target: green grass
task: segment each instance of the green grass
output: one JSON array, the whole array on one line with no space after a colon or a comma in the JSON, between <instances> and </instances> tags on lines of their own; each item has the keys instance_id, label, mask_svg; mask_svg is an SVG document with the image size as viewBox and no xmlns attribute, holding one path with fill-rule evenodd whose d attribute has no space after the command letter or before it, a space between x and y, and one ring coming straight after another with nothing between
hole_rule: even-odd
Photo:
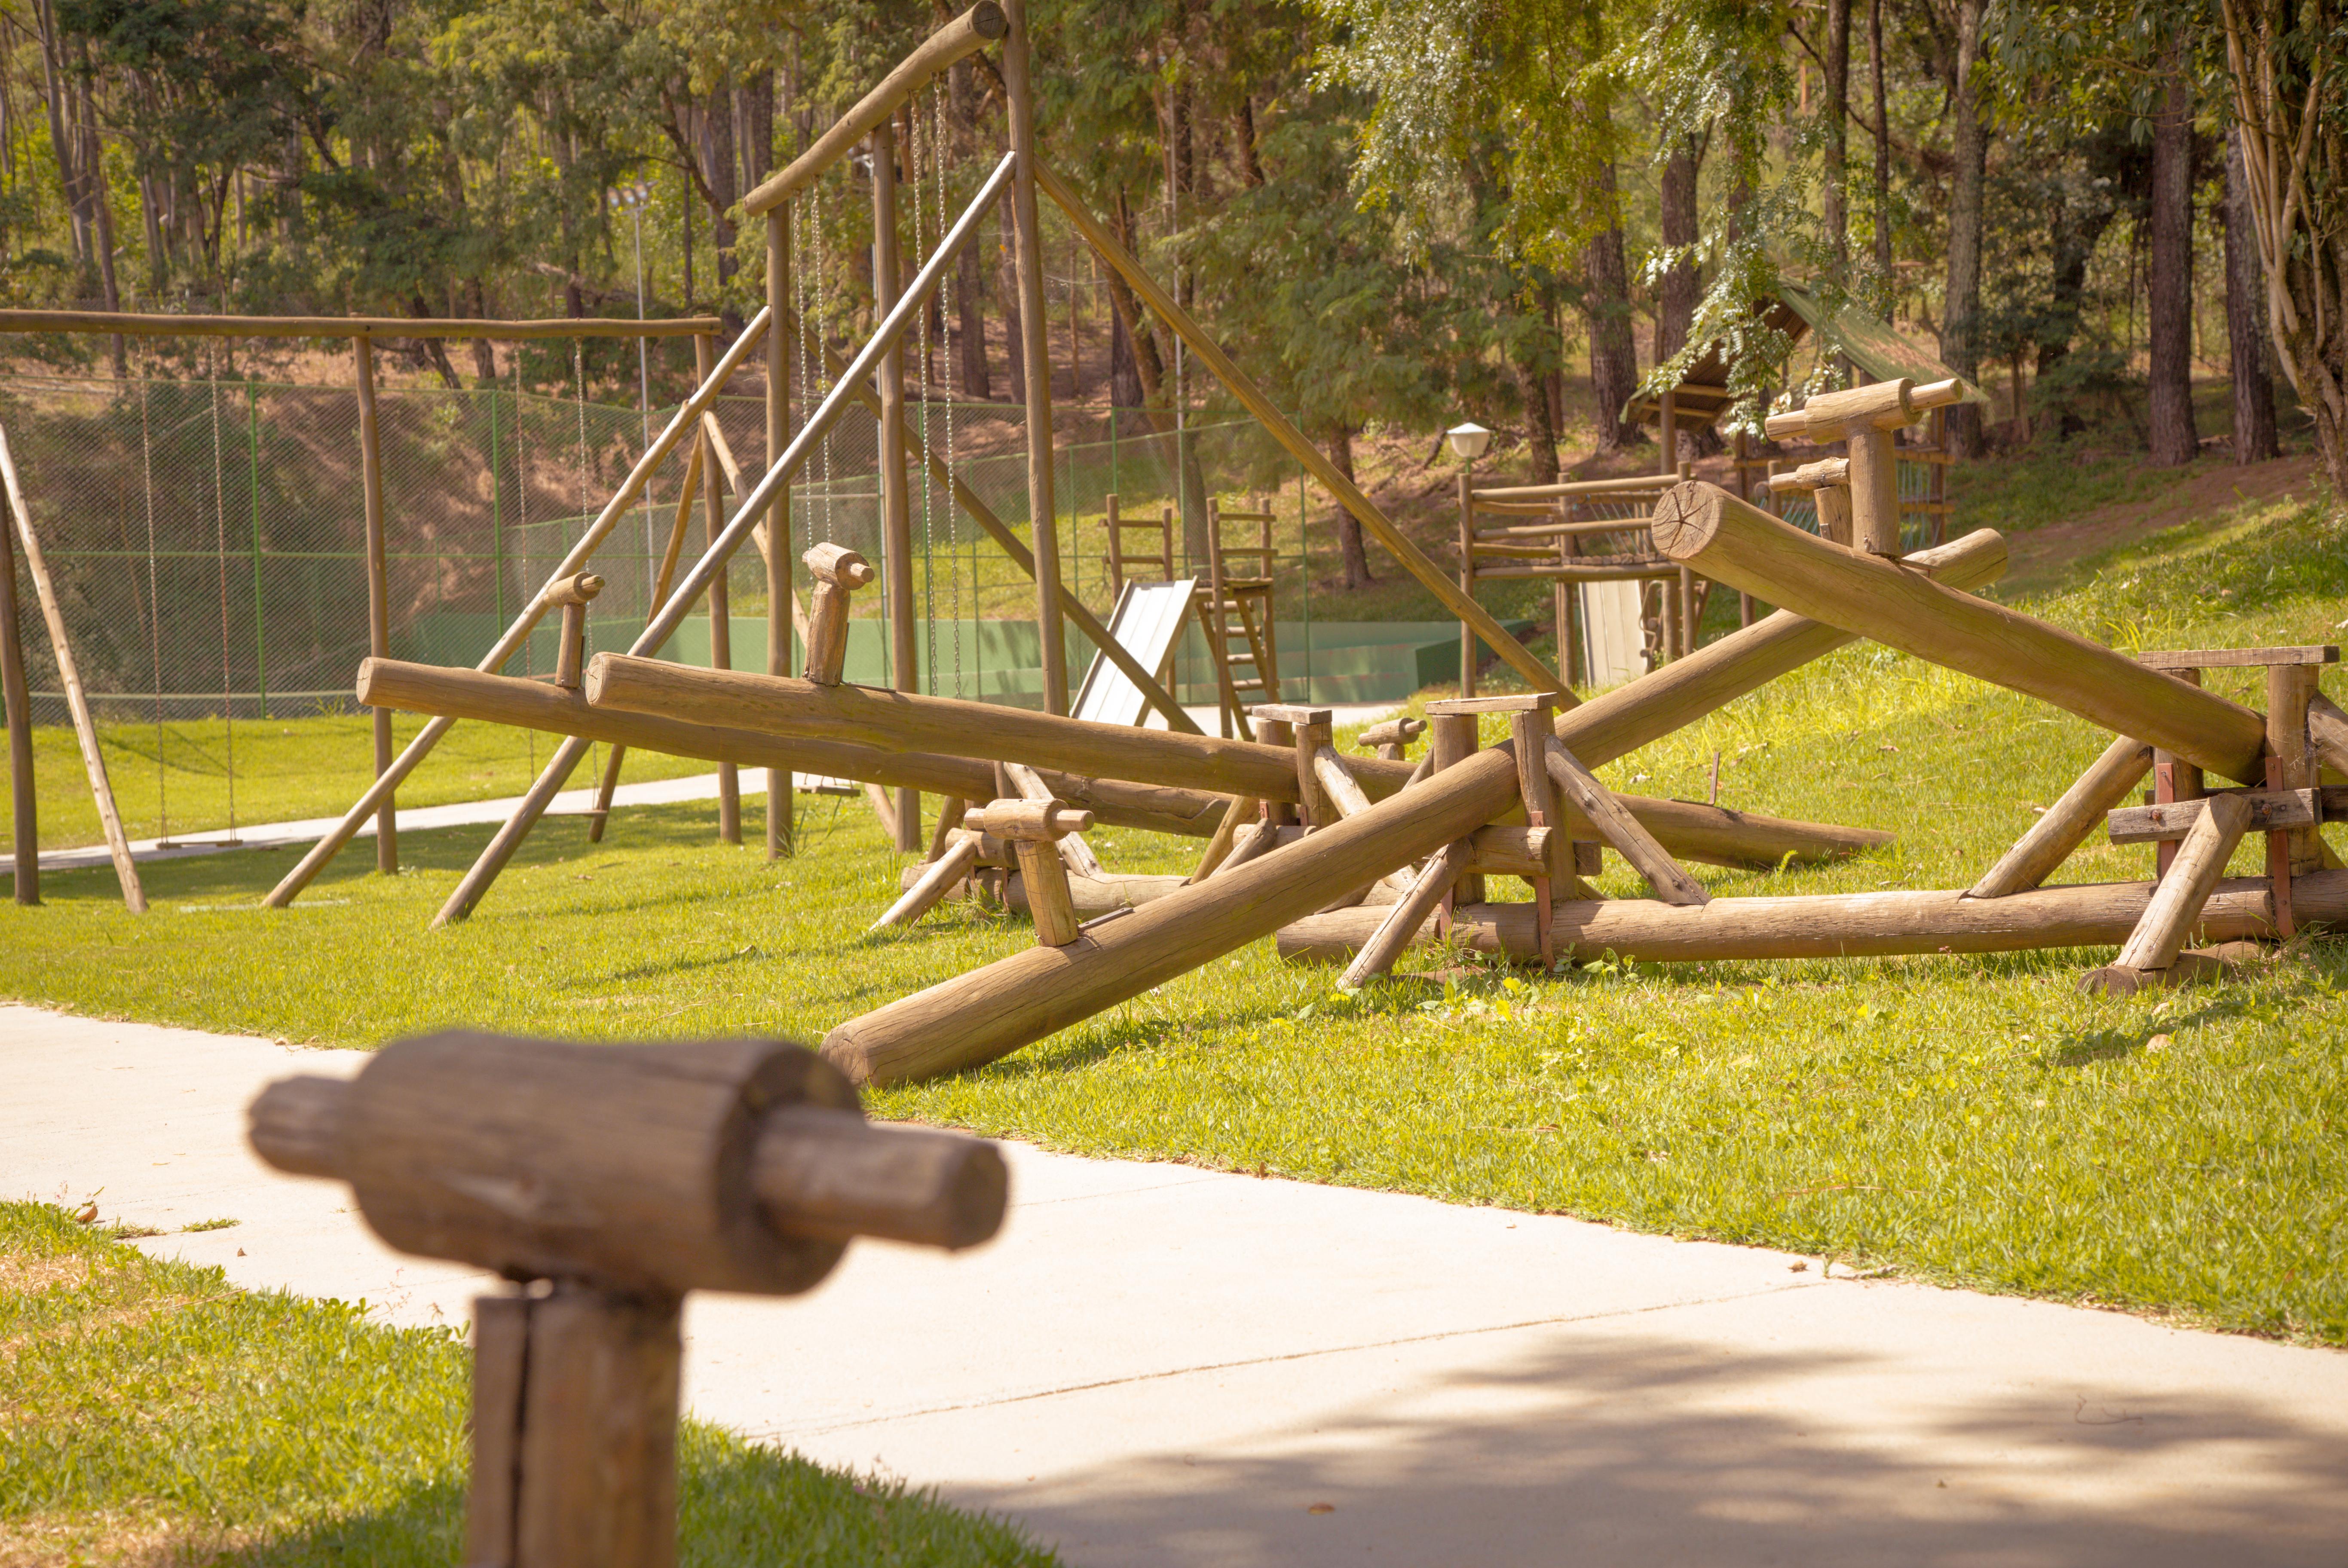
<instances>
[{"instance_id":1,"label":"green grass","mask_svg":"<svg viewBox=\"0 0 2348 1568\"><path fill-rule=\"evenodd\" d=\"M2319 941L2242 982L2167 996L2082 998L2075 979L2110 950L1977 957L1585 967L1551 980L1488 975L1333 996L1329 971L1283 966L1262 941L982 1071L871 1097L880 1113L962 1125L1086 1153L1164 1159L1585 1216L1658 1231L1776 1245L1936 1281L2127 1305L2206 1325L2348 1345L2347 953ZM220 856L151 868L152 916L123 914L104 872L52 879L49 908L0 911L0 993L99 1013L355 1046L453 1022L593 1037L687 1036L757 1028L812 1039L844 1019L1025 944L1025 924L963 906L884 938L858 935L895 892L897 865L860 803L808 806L800 856L778 866L713 842L707 805L628 813L593 851L571 821L536 834L471 923L437 934L423 928L489 830L403 835L416 871L384 880L348 856L290 913L252 910L285 856ZM1896 830L1890 848L1838 866L1773 873L1697 869L1719 895L1966 886L2104 745L2105 737L2033 701L1863 644L1828 657L1605 770L1618 786L1700 799L1717 748L1725 805ZM2326 641L2348 612L2348 531L2320 509L2242 508L2141 541L2089 564L2033 610L2124 646ZM1197 845L1111 831L1095 845L1121 870L1187 869ZM2066 882L2146 876L2151 853L2093 841L2061 875ZM1640 889L1612 860L1602 885L1620 897ZM2220 675L2212 684L2246 697L2251 677Z\"/></svg>"},{"instance_id":2,"label":"green grass","mask_svg":"<svg viewBox=\"0 0 2348 1568\"><path fill-rule=\"evenodd\" d=\"M229 827L232 759L235 820L247 824L340 816L374 779L372 718L363 714L237 720L232 727L216 717L164 723L108 722L99 724L101 749L128 836L139 839L219 830ZM419 807L522 793L552 752L550 738L482 725L458 725L399 791L401 805ZM34 729L40 843L46 851L100 842L104 838L73 730L66 725L42 725ZM653 779L708 771L707 762L633 750L623 765L623 780ZM394 715L395 745L403 746L429 720L418 715ZM572 786L587 789L601 773L602 748L596 748L592 777L585 763ZM0 810L0 853L13 848L13 821Z\"/></svg>"},{"instance_id":3,"label":"green grass","mask_svg":"<svg viewBox=\"0 0 2348 1568\"><path fill-rule=\"evenodd\" d=\"M235 1290L218 1270L150 1259L44 1204L0 1202L0 1563L73 1563L162 1560L260 1565L448 1563L462 1537L470 1356L453 1330L386 1328L366 1322L361 1305ZM897 1483L829 1470L689 1421L682 1439L681 1558L687 1564L1046 1564L1055 1561L999 1522L963 1514Z\"/></svg>"}]
</instances>

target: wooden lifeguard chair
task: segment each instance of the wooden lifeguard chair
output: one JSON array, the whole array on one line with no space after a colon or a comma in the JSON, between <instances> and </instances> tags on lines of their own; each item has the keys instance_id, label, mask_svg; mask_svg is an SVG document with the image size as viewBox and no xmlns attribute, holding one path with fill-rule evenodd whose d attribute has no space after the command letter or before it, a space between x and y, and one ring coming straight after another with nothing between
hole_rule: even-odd
<instances>
[{"instance_id":1,"label":"wooden lifeguard chair","mask_svg":"<svg viewBox=\"0 0 2348 1568\"><path fill-rule=\"evenodd\" d=\"M1281 702L1272 593L1276 550L1272 541L1273 513L1268 510L1234 511L1210 499L1207 533L1210 575L1207 592L1199 605L1199 614L1220 691L1220 733L1227 738L1248 734L1248 712L1240 696L1242 692L1260 692L1266 702ZM1254 525L1258 541L1251 545L1226 542L1226 524ZM1230 564L1232 556L1252 563L1253 570L1241 573Z\"/></svg>"}]
</instances>

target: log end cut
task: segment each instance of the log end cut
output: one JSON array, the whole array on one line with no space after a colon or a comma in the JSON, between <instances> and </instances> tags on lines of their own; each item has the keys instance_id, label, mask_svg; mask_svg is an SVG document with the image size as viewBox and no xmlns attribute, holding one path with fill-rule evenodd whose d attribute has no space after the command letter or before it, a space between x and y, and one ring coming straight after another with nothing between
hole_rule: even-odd
<instances>
[{"instance_id":1,"label":"log end cut","mask_svg":"<svg viewBox=\"0 0 2348 1568\"><path fill-rule=\"evenodd\" d=\"M1677 484L1662 494L1652 515L1651 527L1656 548L1668 558L1681 561L1702 552L1717 531L1720 522L1719 499L1726 493L1707 483L1692 480Z\"/></svg>"}]
</instances>

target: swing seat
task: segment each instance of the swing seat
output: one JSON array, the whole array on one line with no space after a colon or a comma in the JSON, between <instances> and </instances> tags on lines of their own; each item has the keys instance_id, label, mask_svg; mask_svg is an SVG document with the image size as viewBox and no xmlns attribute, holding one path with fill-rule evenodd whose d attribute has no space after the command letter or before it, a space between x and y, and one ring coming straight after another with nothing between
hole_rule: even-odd
<instances>
[{"instance_id":1,"label":"swing seat","mask_svg":"<svg viewBox=\"0 0 2348 1568\"><path fill-rule=\"evenodd\" d=\"M1163 680L1198 591L1198 580L1192 576L1161 583L1128 579L1120 588L1107 628L1113 639L1142 667ZM1143 724L1149 707L1147 696L1104 653L1096 652L1071 708L1072 717L1097 722L1130 726Z\"/></svg>"}]
</instances>

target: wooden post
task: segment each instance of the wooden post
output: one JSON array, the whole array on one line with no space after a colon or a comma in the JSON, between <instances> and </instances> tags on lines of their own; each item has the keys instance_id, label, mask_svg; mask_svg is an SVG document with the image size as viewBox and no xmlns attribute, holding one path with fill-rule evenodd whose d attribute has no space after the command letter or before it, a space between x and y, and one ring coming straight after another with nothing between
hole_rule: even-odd
<instances>
[{"instance_id":1,"label":"wooden post","mask_svg":"<svg viewBox=\"0 0 2348 1568\"><path fill-rule=\"evenodd\" d=\"M789 205L786 201L767 212L767 299L770 320L776 324L766 342L765 459L771 466L788 445L791 386L790 340L779 325L788 317L790 267ZM792 628L787 612L792 598L789 567L793 541L789 485L779 486L768 510L768 546L765 558L767 605L766 673L778 676L789 675ZM792 853L794 789L790 770L768 769L767 772L766 851L770 862Z\"/></svg>"},{"instance_id":2,"label":"wooden post","mask_svg":"<svg viewBox=\"0 0 2348 1568\"><path fill-rule=\"evenodd\" d=\"M1459 582L1463 595L1473 600L1475 588L1474 515L1472 484L1472 464L1464 467L1457 480L1458 520ZM1479 649L1474 628L1463 618L1461 625L1459 694L1463 697L1476 696Z\"/></svg>"},{"instance_id":3,"label":"wooden post","mask_svg":"<svg viewBox=\"0 0 2348 1568\"><path fill-rule=\"evenodd\" d=\"M1059 839L1091 828L1092 813L1051 799L1004 799L964 819L973 830L1008 841L1014 848L1039 945L1064 948L1077 940L1080 923L1076 913L1066 866L1056 846Z\"/></svg>"},{"instance_id":4,"label":"wooden post","mask_svg":"<svg viewBox=\"0 0 2348 1568\"><path fill-rule=\"evenodd\" d=\"M1060 603L1062 573L1054 486L1052 411L1040 222L1036 201L1038 163L1025 0L1002 0L1008 28L1000 52L1011 147L1015 161L1012 188L1014 257L1024 372L1027 485L1035 555L1037 617L1046 713L1066 716L1069 700Z\"/></svg>"},{"instance_id":5,"label":"wooden post","mask_svg":"<svg viewBox=\"0 0 2348 1568\"><path fill-rule=\"evenodd\" d=\"M1883 557L1900 554L1901 529L1898 494L1896 430L1869 426L1851 429L1848 436L1849 500L1851 514L1851 541L1857 548Z\"/></svg>"},{"instance_id":6,"label":"wooden post","mask_svg":"<svg viewBox=\"0 0 2348 1568\"><path fill-rule=\"evenodd\" d=\"M389 593L378 419L371 337L360 335L354 338L358 407L370 655L389 657ZM394 875L399 871L395 794L386 792L376 810L376 860L378 872ZM392 715L380 707L372 714L376 775L379 780L391 769L394 758Z\"/></svg>"},{"instance_id":7,"label":"wooden post","mask_svg":"<svg viewBox=\"0 0 2348 1568\"><path fill-rule=\"evenodd\" d=\"M654 580L652 600L656 605L668 595L705 470L704 449L697 444L688 463L673 517L672 526ZM588 818L588 841L600 843L605 831L628 748L614 743L607 748L604 768ZM713 475L710 481L714 490L717 481Z\"/></svg>"},{"instance_id":8,"label":"wooden post","mask_svg":"<svg viewBox=\"0 0 2348 1568\"><path fill-rule=\"evenodd\" d=\"M1519 781L1529 827L1536 830L1563 826L1555 789L1544 764L1544 749L1554 743L1553 705L1547 694L1535 694L1529 706L1510 712L1509 720ZM1546 871L1529 879L1532 889L1537 944L1543 970L1554 967L1554 952L1551 929L1552 878ZM1569 868L1567 880L1577 892L1583 891Z\"/></svg>"},{"instance_id":9,"label":"wooden post","mask_svg":"<svg viewBox=\"0 0 2348 1568\"><path fill-rule=\"evenodd\" d=\"M1671 475L1677 471L1677 427L1674 388L1666 388L1661 395L1658 409L1659 474Z\"/></svg>"},{"instance_id":10,"label":"wooden post","mask_svg":"<svg viewBox=\"0 0 2348 1568\"><path fill-rule=\"evenodd\" d=\"M880 406L879 424L879 482L883 527L883 596L891 645L892 685L897 691L918 691L919 676L904 415L903 346L901 339L883 354L876 379ZM877 311L885 315L899 298L900 255L897 214L894 126L887 119L875 126L870 138L874 223L873 273ZM913 790L898 790L892 806L895 848L905 854L921 851L920 798Z\"/></svg>"},{"instance_id":11,"label":"wooden post","mask_svg":"<svg viewBox=\"0 0 2348 1568\"><path fill-rule=\"evenodd\" d=\"M875 574L869 562L859 553L839 544L826 543L809 548L804 558L816 583L809 609L807 639L807 679L819 686L835 686L840 683L847 648L851 592L872 583Z\"/></svg>"},{"instance_id":12,"label":"wooden post","mask_svg":"<svg viewBox=\"0 0 2348 1568\"><path fill-rule=\"evenodd\" d=\"M1300 811L1301 799L1291 799L1297 787L1292 781L1285 780L1253 792L1266 802L1265 821L1274 827L1296 824L1310 827L1310 820ZM1289 753L1291 780L1293 779L1293 728L1287 721L1272 716L1251 717L1248 719L1257 746L1277 748Z\"/></svg>"},{"instance_id":13,"label":"wooden post","mask_svg":"<svg viewBox=\"0 0 2348 1568\"><path fill-rule=\"evenodd\" d=\"M1678 574L1677 592L1679 596L1681 640L1673 654L1674 658L1687 657L1694 652L1699 641L1698 609L1695 575L1686 567L1682 565Z\"/></svg>"},{"instance_id":14,"label":"wooden post","mask_svg":"<svg viewBox=\"0 0 2348 1568\"><path fill-rule=\"evenodd\" d=\"M2267 720L2272 763L2268 787L2292 789L2313 788L2320 784L2320 768L2311 741L2309 713L2317 687L2318 666L2302 665L2275 665L2266 668ZM2299 877L2322 869L2320 835L2314 827L2291 830L2286 835L2289 874Z\"/></svg>"},{"instance_id":15,"label":"wooden post","mask_svg":"<svg viewBox=\"0 0 2348 1568\"><path fill-rule=\"evenodd\" d=\"M604 578L583 573L550 592L549 602L561 607L554 684L566 689L578 690L583 661L587 609L604 586Z\"/></svg>"},{"instance_id":16,"label":"wooden post","mask_svg":"<svg viewBox=\"0 0 2348 1568\"><path fill-rule=\"evenodd\" d=\"M27 571L42 610L88 780L126 905L133 913L145 913L148 905L113 796L98 735L72 651L61 603L45 561L4 428L0 428L0 474ZM30 768L16 770L20 789L29 787ZM29 738L29 726L23 732Z\"/></svg>"},{"instance_id":17,"label":"wooden post","mask_svg":"<svg viewBox=\"0 0 2348 1568\"><path fill-rule=\"evenodd\" d=\"M15 903L28 906L40 903L37 815L30 697L24 662L12 528L0 525L0 706L8 731L11 783Z\"/></svg>"},{"instance_id":18,"label":"wooden post","mask_svg":"<svg viewBox=\"0 0 2348 1568\"><path fill-rule=\"evenodd\" d=\"M1951 590L1896 561L1836 546L1790 527L1709 484L1691 481L1664 493L1652 527L1661 552L1712 578L1909 653L2047 701L2116 733L2133 735L2245 783L2263 779L2264 724L2260 714L2186 685L2075 634L1998 604Z\"/></svg>"},{"instance_id":19,"label":"wooden post","mask_svg":"<svg viewBox=\"0 0 2348 1568\"><path fill-rule=\"evenodd\" d=\"M1429 717L1429 755L1436 775L1463 763L1479 749L1478 721L1473 714L1436 714ZM1480 873L1464 873L1455 878L1439 902L1446 921L1458 903L1482 903L1486 895L1485 881Z\"/></svg>"},{"instance_id":20,"label":"wooden post","mask_svg":"<svg viewBox=\"0 0 2348 1568\"><path fill-rule=\"evenodd\" d=\"M688 485L696 470L710 476L702 495L706 542L714 544L726 525L723 494L716 480L714 449L705 419L699 432L688 473ZM710 628L709 665L714 668L731 668L729 573L721 571L712 578L706 596ZM719 840L736 846L742 842L738 769L734 764L722 762L718 767ZM715 369L716 353L713 338L704 333L694 337L697 380L705 381ZM779 547L770 509L768 540L769 553ZM667 574L664 571L654 603L665 600Z\"/></svg>"},{"instance_id":21,"label":"wooden post","mask_svg":"<svg viewBox=\"0 0 2348 1568\"><path fill-rule=\"evenodd\" d=\"M2153 748L2125 736L2114 741L1967 893L1968 898L2001 899L2038 886L2104 819L2106 812L2125 799L2153 763Z\"/></svg>"},{"instance_id":22,"label":"wooden post","mask_svg":"<svg viewBox=\"0 0 2348 1568\"><path fill-rule=\"evenodd\" d=\"M2157 748L2152 754L2155 801L2163 804L2199 799L2207 794L2204 769ZM2179 847L2175 841L2166 841L2156 843L2156 879L2167 877ZM2202 671L2194 667L2176 667L2168 672L2176 678L2193 687L2202 686Z\"/></svg>"}]
</instances>

